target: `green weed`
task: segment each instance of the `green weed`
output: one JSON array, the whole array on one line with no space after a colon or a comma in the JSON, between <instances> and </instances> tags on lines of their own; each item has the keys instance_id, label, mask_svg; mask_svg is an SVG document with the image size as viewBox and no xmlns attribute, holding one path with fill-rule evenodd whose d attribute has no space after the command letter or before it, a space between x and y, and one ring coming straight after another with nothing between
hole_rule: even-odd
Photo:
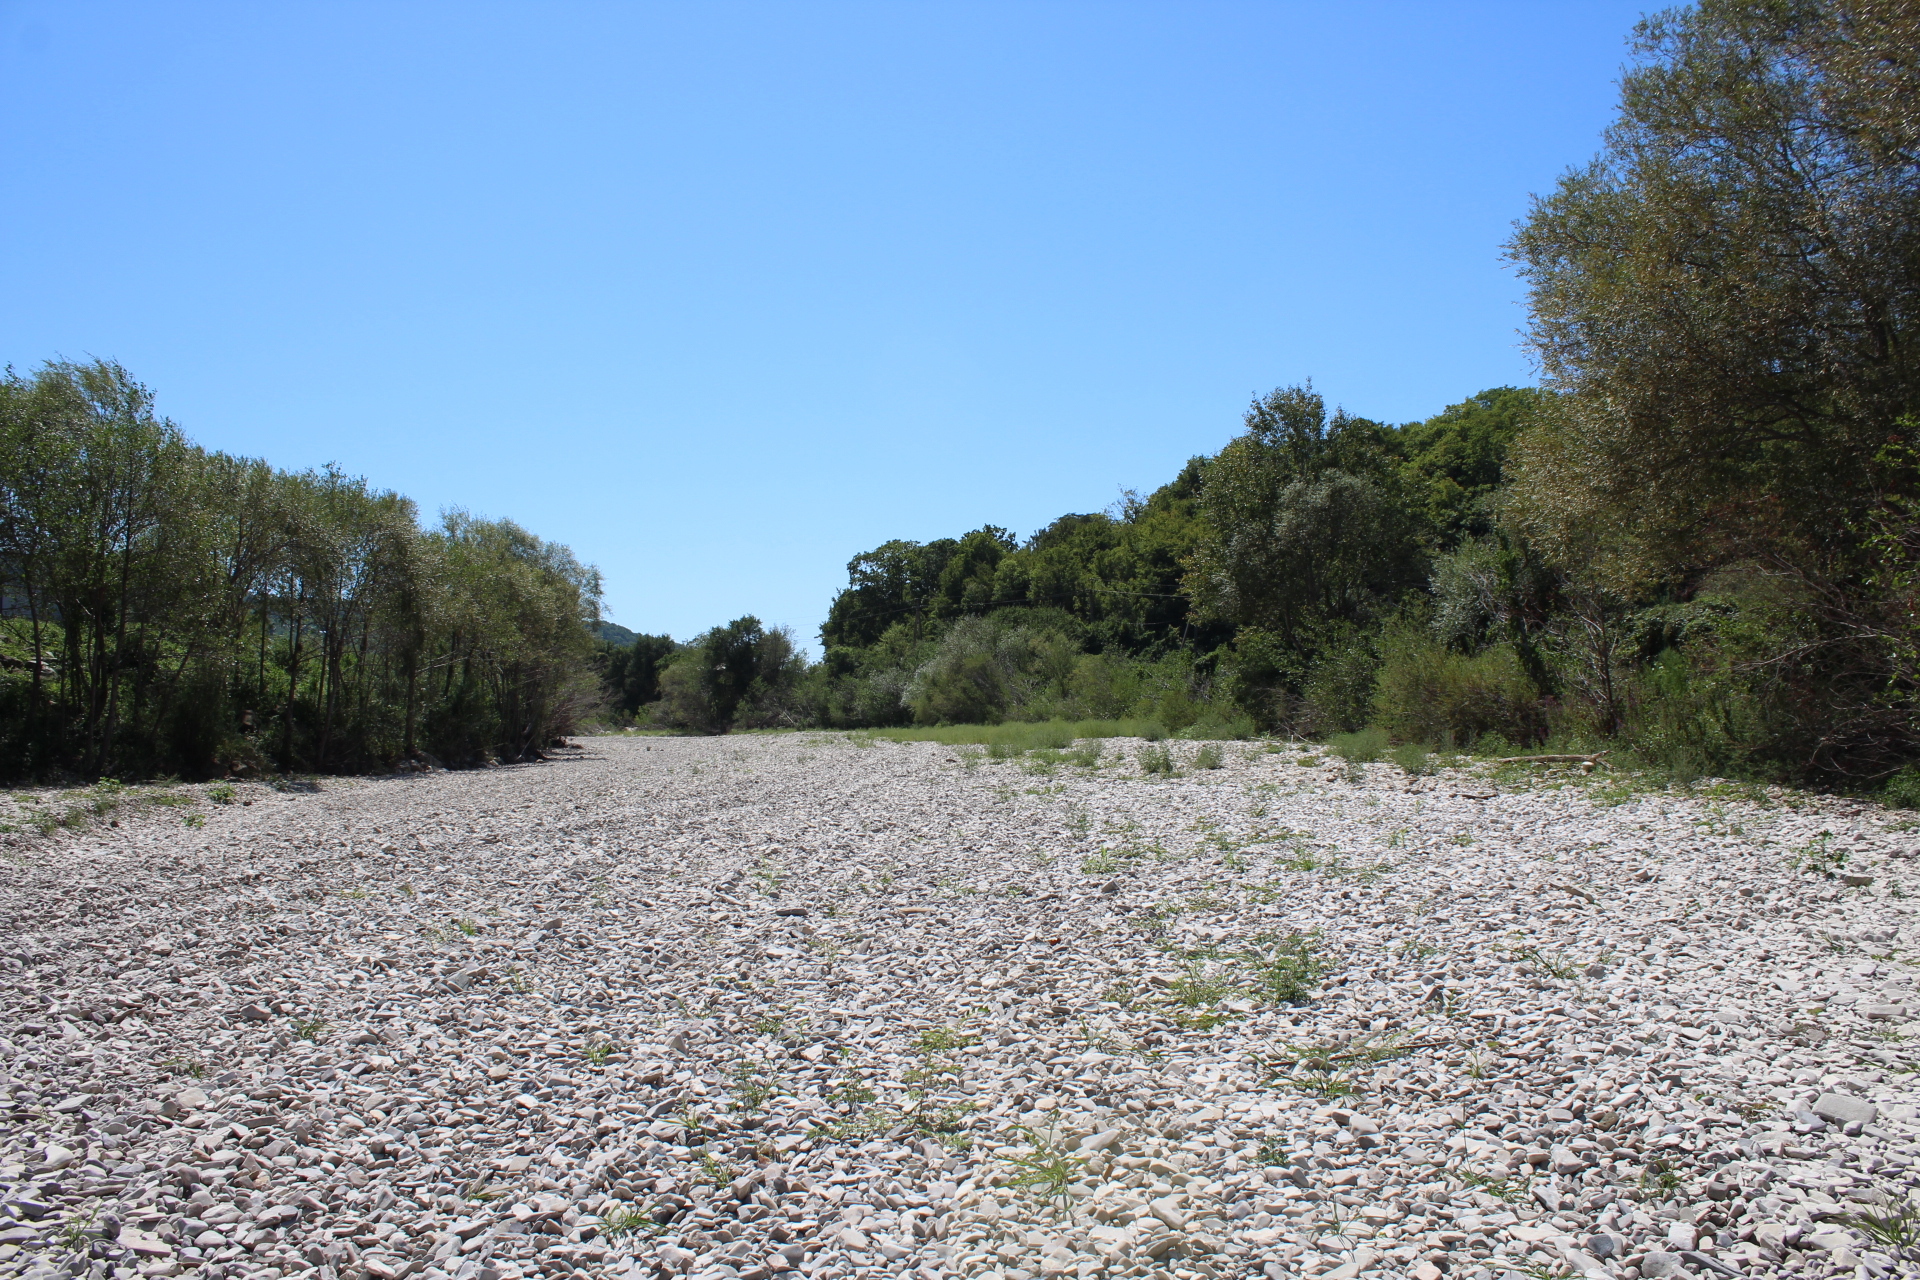
<instances>
[{"instance_id":1,"label":"green weed","mask_svg":"<svg viewBox=\"0 0 1920 1280\"><path fill-rule=\"evenodd\" d=\"M1174 980L1168 991L1172 999L1185 1008L1192 1009L1211 1007L1227 999L1234 993L1235 987L1224 975L1206 973L1201 961L1191 961L1184 975Z\"/></svg>"},{"instance_id":2,"label":"green weed","mask_svg":"<svg viewBox=\"0 0 1920 1280\"><path fill-rule=\"evenodd\" d=\"M1832 848L1832 832L1822 831L1807 845L1796 852L1790 859L1791 866L1831 879L1836 879L1848 864L1849 854L1847 850Z\"/></svg>"},{"instance_id":3,"label":"green weed","mask_svg":"<svg viewBox=\"0 0 1920 1280\"><path fill-rule=\"evenodd\" d=\"M1257 962L1256 983L1262 994L1275 1003L1286 1004L1302 1003L1309 999L1312 989L1328 970L1330 964L1315 951L1322 936L1318 929L1305 933L1294 932L1277 939L1255 939L1270 943L1271 949L1263 959Z\"/></svg>"},{"instance_id":4,"label":"green weed","mask_svg":"<svg viewBox=\"0 0 1920 1280\"><path fill-rule=\"evenodd\" d=\"M1843 1220L1880 1244L1904 1256L1920 1248L1920 1205L1911 1198L1898 1198L1883 1191L1873 1208L1846 1216Z\"/></svg>"},{"instance_id":5,"label":"green weed","mask_svg":"<svg viewBox=\"0 0 1920 1280\"><path fill-rule=\"evenodd\" d=\"M1528 970L1541 977L1562 980L1570 980L1578 976L1582 967L1560 953L1544 951L1532 944L1514 946L1509 952L1511 962Z\"/></svg>"},{"instance_id":6,"label":"green weed","mask_svg":"<svg viewBox=\"0 0 1920 1280\"><path fill-rule=\"evenodd\" d=\"M1223 767L1224 761L1222 750L1218 744L1209 743L1201 747L1196 753L1191 766L1199 770L1216 770Z\"/></svg>"},{"instance_id":7,"label":"green weed","mask_svg":"<svg viewBox=\"0 0 1920 1280\"><path fill-rule=\"evenodd\" d=\"M1521 1204L1526 1202L1530 1194L1526 1183L1505 1177L1484 1175L1469 1169L1461 1168L1452 1171L1452 1176L1469 1189L1479 1191L1510 1204Z\"/></svg>"},{"instance_id":8,"label":"green weed","mask_svg":"<svg viewBox=\"0 0 1920 1280\"><path fill-rule=\"evenodd\" d=\"M216 804L223 805L232 805L237 797L236 788L231 784L222 782L211 786L206 791L207 799Z\"/></svg>"},{"instance_id":9,"label":"green weed","mask_svg":"<svg viewBox=\"0 0 1920 1280\"><path fill-rule=\"evenodd\" d=\"M1021 1126L1018 1130L1024 1142L1033 1149L1032 1154L1011 1157L1008 1162L1015 1169L1010 1185L1034 1191L1044 1201L1064 1210L1069 1198L1069 1186L1084 1173L1084 1162L1058 1146L1051 1136L1043 1136L1029 1127Z\"/></svg>"}]
</instances>

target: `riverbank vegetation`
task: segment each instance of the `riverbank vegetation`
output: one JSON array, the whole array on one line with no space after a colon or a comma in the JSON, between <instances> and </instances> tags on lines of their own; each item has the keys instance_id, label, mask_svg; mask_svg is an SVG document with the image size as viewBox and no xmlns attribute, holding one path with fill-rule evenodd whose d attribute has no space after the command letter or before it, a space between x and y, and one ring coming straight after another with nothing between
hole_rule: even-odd
<instances>
[{"instance_id":1,"label":"riverbank vegetation","mask_svg":"<svg viewBox=\"0 0 1920 1280\"><path fill-rule=\"evenodd\" d=\"M455 512L424 528L411 501L331 469L295 473L198 447L153 411L151 393L113 363L56 363L0 380L0 771L11 776L209 776L228 773L360 770L435 759L458 764L529 759L599 706L602 694L590 666L600 587L596 571L511 522Z\"/></svg>"},{"instance_id":2,"label":"riverbank vegetation","mask_svg":"<svg viewBox=\"0 0 1920 1280\"><path fill-rule=\"evenodd\" d=\"M1604 747L1674 773L1774 777L1920 799L1920 440L1920 333L1920 132L1901 104L1920 96L1920 22L1908 7L1869 0L1712 0L1645 20L1603 151L1536 202L1507 247L1528 288L1542 387L1485 390L1422 422L1391 426L1330 409L1310 385L1285 386L1251 404L1239 435L1153 492L1101 513L1067 515L1023 540L991 525L935 542L890 541L855 558L823 629L821 662L761 661L734 722L890 727L1131 717L1197 736L1266 732L1320 736L1374 727L1393 741L1437 747ZM690 685L716 652L706 640L669 659ZM665 706L667 720L718 725Z\"/></svg>"}]
</instances>

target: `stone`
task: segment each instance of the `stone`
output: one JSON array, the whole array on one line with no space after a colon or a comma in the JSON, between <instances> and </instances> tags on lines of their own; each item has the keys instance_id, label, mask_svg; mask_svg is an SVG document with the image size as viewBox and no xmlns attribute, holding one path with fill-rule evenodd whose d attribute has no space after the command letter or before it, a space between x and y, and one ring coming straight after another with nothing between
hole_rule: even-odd
<instances>
[{"instance_id":1,"label":"stone","mask_svg":"<svg viewBox=\"0 0 1920 1280\"><path fill-rule=\"evenodd\" d=\"M1681 1277L1686 1275L1682 1259L1678 1253L1665 1251L1648 1252L1639 1262L1640 1275L1646 1280L1661 1280L1668 1277Z\"/></svg>"},{"instance_id":2,"label":"stone","mask_svg":"<svg viewBox=\"0 0 1920 1280\"><path fill-rule=\"evenodd\" d=\"M1828 1092L1819 1095L1812 1107L1813 1113L1822 1119L1839 1125L1864 1124L1872 1123L1879 1111L1874 1104L1850 1095Z\"/></svg>"},{"instance_id":3,"label":"stone","mask_svg":"<svg viewBox=\"0 0 1920 1280\"><path fill-rule=\"evenodd\" d=\"M36 1172L41 1175L65 1169L77 1159L77 1153L67 1147L49 1143L36 1167Z\"/></svg>"},{"instance_id":4,"label":"stone","mask_svg":"<svg viewBox=\"0 0 1920 1280\"><path fill-rule=\"evenodd\" d=\"M1564 1175L1580 1174L1590 1167L1590 1163L1585 1156L1561 1145L1557 1145L1551 1148L1549 1166L1553 1172Z\"/></svg>"},{"instance_id":5,"label":"stone","mask_svg":"<svg viewBox=\"0 0 1920 1280\"><path fill-rule=\"evenodd\" d=\"M1221 770L1142 782L1131 765L1142 742L1101 743L1101 770L1056 763L1046 788L1031 787L1025 758L965 760L949 747L811 734L684 739L594 738L562 767L432 775L288 794L246 783L255 803L219 810L220 840L182 835L160 807L122 810L122 827L44 841L0 896L21 934L1 995L14 1131L0 1137L0 1183L27 1186L50 1139L76 1155L4 1228L60 1238L87 1212L124 1218L123 1245L180 1216L223 1243L134 1258L157 1270L226 1267L225 1280L281 1280L315 1251L338 1280L512 1280L516 1277L817 1274L1088 1275L1099 1268L1323 1277L1360 1259L1329 1252L1334 1203L1355 1244L1392 1246L1361 1275L1493 1277L1509 1266L1594 1269L1669 1254L1691 1275L1713 1272L1697 1223L1716 1204L1735 1223L1763 1215L1764 1169L1825 1180L1797 1154L1871 1171L1910 1135L1920 1081L1889 1071L1871 1087L1888 1133L1806 1111L1799 1136L1746 1128L1717 1106L1671 1113L1673 1097L1808 1099L1799 1051L1827 1034L1801 1011L1841 986L1860 999L1831 1015L1902 1026L1904 992L1861 952L1837 967L1826 937L1901 938L1900 903L1860 893L1813 899L1776 850L1873 823L1821 808L1680 796L1597 809L1577 788L1382 785L1385 768L1307 773L1295 752L1226 747ZM1329 956L1364 940L1367 965L1285 1005L1259 994L1256 940L1319 929ZM1245 1046L1366 1046L1415 1028L1384 1062L1363 1053L1330 1064L1357 1092L1335 1107L1275 1083ZM1422 1172L1445 1164L1520 1181L1513 1155L1548 1219L1480 1197L1428 1201ZM1022 1127L1071 1155L1073 1217L1011 1178ZM1514 955L1516 926L1555 969L1604 968L1605 992L1521 963L1455 968L1423 949L1441 920L1448 954ZM106 881L140 895L140 920L102 916L70 931L59 912ZM1648 1222L1637 1175L1656 1156L1683 1180L1685 1208ZM1425 1043L1439 1011L1474 1011L1500 1051ZM1620 919L1601 964L1588 918L1553 887L1573 876ZM1193 1015L1171 1001L1185 975L1183 955L1229 988ZM1752 965L1752 923L1790 902L1797 927L1765 930L1770 962ZM1282 865L1335 847L1366 879ZM655 1212L660 1232L600 1233L614 1212ZM148 1189L194 1198L164 1218L144 1218ZM1748 840L1706 839L1702 824L1732 820ZM1472 1234L1504 1246L1483 1262L1464 1247ZM141 927L178 944L159 957ZM1229 846L1246 874L1220 877ZM1103 849L1113 870L1079 870ZM1773 1260L1764 1228L1748 1249Z\"/></svg>"}]
</instances>

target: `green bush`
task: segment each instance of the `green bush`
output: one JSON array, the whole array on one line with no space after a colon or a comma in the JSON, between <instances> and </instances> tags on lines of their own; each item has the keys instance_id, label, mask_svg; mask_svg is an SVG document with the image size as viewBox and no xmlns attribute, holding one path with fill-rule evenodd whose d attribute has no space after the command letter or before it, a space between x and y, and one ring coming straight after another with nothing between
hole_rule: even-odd
<instances>
[{"instance_id":1,"label":"green bush","mask_svg":"<svg viewBox=\"0 0 1920 1280\"><path fill-rule=\"evenodd\" d=\"M1223 767L1224 761L1222 752L1217 744L1210 743L1201 747L1192 761L1194 769L1215 770Z\"/></svg>"},{"instance_id":2,"label":"green bush","mask_svg":"<svg viewBox=\"0 0 1920 1280\"><path fill-rule=\"evenodd\" d=\"M1406 743L1394 748L1390 753L1392 761L1410 777L1419 777L1434 773L1434 764L1432 755L1424 744Z\"/></svg>"},{"instance_id":3,"label":"green bush","mask_svg":"<svg viewBox=\"0 0 1920 1280\"><path fill-rule=\"evenodd\" d=\"M1497 734L1512 742L1527 744L1543 741L1548 733L1547 707L1511 644L1497 644L1475 655L1458 654L1416 627L1404 626L1391 629L1383 639L1384 654L1373 699L1376 722L1400 740L1467 747L1486 735Z\"/></svg>"},{"instance_id":4,"label":"green bush","mask_svg":"<svg viewBox=\"0 0 1920 1280\"><path fill-rule=\"evenodd\" d=\"M1887 782L1883 793L1886 803L1891 807L1903 809L1920 809L1920 765L1909 765L1892 776Z\"/></svg>"},{"instance_id":5,"label":"green bush","mask_svg":"<svg viewBox=\"0 0 1920 1280\"><path fill-rule=\"evenodd\" d=\"M1256 729L1253 719L1245 713L1212 709L1201 720L1183 729L1175 736L1188 740L1203 741L1244 740L1255 735Z\"/></svg>"},{"instance_id":6,"label":"green bush","mask_svg":"<svg viewBox=\"0 0 1920 1280\"><path fill-rule=\"evenodd\" d=\"M1174 773L1174 765L1169 751L1165 746L1142 748L1137 759L1143 775L1152 776L1156 775L1169 776Z\"/></svg>"},{"instance_id":7,"label":"green bush","mask_svg":"<svg viewBox=\"0 0 1920 1280\"><path fill-rule=\"evenodd\" d=\"M1351 764L1363 764L1378 761L1387 753L1390 741L1386 731L1376 727L1369 727L1350 733L1334 734L1328 740L1328 747L1331 752Z\"/></svg>"},{"instance_id":8,"label":"green bush","mask_svg":"<svg viewBox=\"0 0 1920 1280\"><path fill-rule=\"evenodd\" d=\"M1309 672L1303 688L1305 728L1314 734L1336 731L1355 731L1369 724L1380 670L1371 635L1356 633L1331 646Z\"/></svg>"}]
</instances>

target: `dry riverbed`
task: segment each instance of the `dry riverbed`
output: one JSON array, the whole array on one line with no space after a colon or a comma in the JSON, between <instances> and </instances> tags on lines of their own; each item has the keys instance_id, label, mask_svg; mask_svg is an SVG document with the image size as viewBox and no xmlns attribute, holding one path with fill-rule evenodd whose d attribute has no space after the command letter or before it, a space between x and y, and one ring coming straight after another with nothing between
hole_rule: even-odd
<instances>
[{"instance_id":1,"label":"dry riverbed","mask_svg":"<svg viewBox=\"0 0 1920 1280\"><path fill-rule=\"evenodd\" d=\"M595 738L541 766L409 777L13 796L0 838L0 1275L501 1279L520 1276L1411 1276L1912 1275L1920 1220L1898 1216L1916 1179L1915 837L1897 815L1847 802L1729 788L1647 792L1603 773L1455 770L1412 781L1388 764L1351 769L1308 748L1222 743L1217 768L1196 767L1201 744L1169 743L1174 776L1143 774L1141 741L1008 760L941 746L794 734L715 739Z\"/></svg>"}]
</instances>

